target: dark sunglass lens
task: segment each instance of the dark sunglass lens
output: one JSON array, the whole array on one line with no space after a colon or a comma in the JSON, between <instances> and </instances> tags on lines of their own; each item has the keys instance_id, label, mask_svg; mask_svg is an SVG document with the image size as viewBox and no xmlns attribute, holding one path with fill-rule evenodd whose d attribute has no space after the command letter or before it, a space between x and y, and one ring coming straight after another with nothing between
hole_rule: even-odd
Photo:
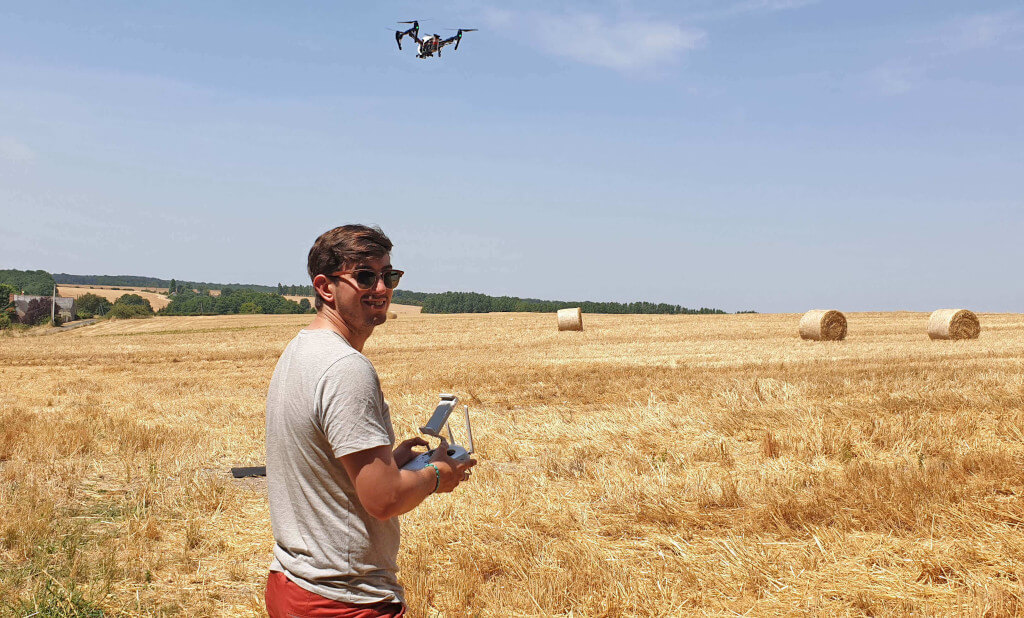
<instances>
[{"instance_id":1,"label":"dark sunglass lens","mask_svg":"<svg viewBox=\"0 0 1024 618\"><path fill-rule=\"evenodd\" d=\"M398 284L401 277L403 273L400 271L388 271L384 273L383 272L382 277L386 287L390 289L394 289Z\"/></svg>"},{"instance_id":2,"label":"dark sunglass lens","mask_svg":"<svg viewBox=\"0 0 1024 618\"><path fill-rule=\"evenodd\" d=\"M377 274L370 270L357 270L354 274L358 286L362 289L370 289L375 286L377 279Z\"/></svg>"}]
</instances>

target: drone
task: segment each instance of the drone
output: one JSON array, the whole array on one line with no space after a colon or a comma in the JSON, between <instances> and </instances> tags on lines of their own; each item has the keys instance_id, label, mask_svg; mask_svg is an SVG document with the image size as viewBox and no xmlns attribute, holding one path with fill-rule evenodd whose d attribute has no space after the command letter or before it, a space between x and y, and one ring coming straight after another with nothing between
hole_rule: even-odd
<instances>
[{"instance_id":1,"label":"drone","mask_svg":"<svg viewBox=\"0 0 1024 618\"><path fill-rule=\"evenodd\" d=\"M448 38L443 38L437 34L429 35L421 39L419 35L419 25L417 20L396 22L403 24L411 24L410 29L403 31L395 31L395 39L401 51L403 37L410 36L418 45L417 58L425 58L432 57L436 53L439 58L444 46L454 43L456 51L464 33L478 30L474 28L468 28L458 29L456 34Z\"/></svg>"}]
</instances>

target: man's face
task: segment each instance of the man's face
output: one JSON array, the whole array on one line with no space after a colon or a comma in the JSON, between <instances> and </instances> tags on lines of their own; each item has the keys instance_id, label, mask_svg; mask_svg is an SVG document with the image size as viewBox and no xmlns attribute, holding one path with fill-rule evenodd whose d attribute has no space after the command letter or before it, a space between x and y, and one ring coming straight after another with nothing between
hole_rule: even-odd
<instances>
[{"instance_id":1,"label":"man's face","mask_svg":"<svg viewBox=\"0 0 1024 618\"><path fill-rule=\"evenodd\" d=\"M360 329L371 328L385 322L393 291L387 288L379 276L373 287L366 290L360 289L356 282L356 277L354 273L338 275L336 287L335 308L348 325ZM380 257L364 260L354 264L347 265L341 270L370 270L378 274L392 268L389 254Z\"/></svg>"}]
</instances>

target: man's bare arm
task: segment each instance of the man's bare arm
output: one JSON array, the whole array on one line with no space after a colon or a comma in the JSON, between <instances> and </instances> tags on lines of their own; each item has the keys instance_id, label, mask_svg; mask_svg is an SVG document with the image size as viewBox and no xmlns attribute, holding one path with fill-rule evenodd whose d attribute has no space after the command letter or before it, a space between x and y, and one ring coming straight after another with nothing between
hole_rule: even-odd
<instances>
[{"instance_id":1,"label":"man's bare arm","mask_svg":"<svg viewBox=\"0 0 1024 618\"><path fill-rule=\"evenodd\" d=\"M463 478L463 474L477 462L472 459L464 463L453 460L445 455L444 448L438 450L432 460L438 471L430 466L417 471L403 470L396 465L390 446L382 446L342 456L341 461L354 485L359 499L365 509L375 518L385 520L406 513L418 505L437 488L437 492L451 492ZM439 471L441 480L436 479Z\"/></svg>"}]
</instances>

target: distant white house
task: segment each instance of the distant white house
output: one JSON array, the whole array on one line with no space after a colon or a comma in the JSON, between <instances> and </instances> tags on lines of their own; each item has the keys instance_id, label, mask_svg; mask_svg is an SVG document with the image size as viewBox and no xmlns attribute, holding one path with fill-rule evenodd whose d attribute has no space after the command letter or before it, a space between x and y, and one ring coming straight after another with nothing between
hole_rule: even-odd
<instances>
[{"instance_id":1,"label":"distant white house","mask_svg":"<svg viewBox=\"0 0 1024 618\"><path fill-rule=\"evenodd\" d=\"M29 303L34 300L42 300L48 307L51 302L51 296L23 295L11 294L9 300L14 307L19 320L23 318L28 309ZM57 296L55 300L56 308L56 312L62 321L69 321L77 318L77 306L74 298Z\"/></svg>"}]
</instances>

